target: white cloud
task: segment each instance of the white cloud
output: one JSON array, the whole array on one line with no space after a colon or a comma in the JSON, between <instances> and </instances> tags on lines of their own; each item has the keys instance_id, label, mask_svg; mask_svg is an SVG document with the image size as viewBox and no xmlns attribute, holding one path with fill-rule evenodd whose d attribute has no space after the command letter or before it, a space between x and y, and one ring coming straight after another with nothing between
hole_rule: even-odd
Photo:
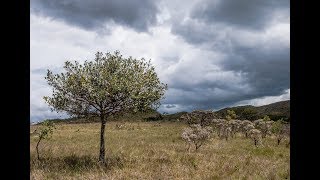
<instances>
[{"instance_id":1,"label":"white cloud","mask_svg":"<svg viewBox=\"0 0 320 180\"><path fill-rule=\"evenodd\" d=\"M269 104L280 101L290 100L290 89L289 89L285 91L285 93L279 96L269 96L258 98L253 99L249 100L241 101L237 103L234 104L234 106L250 105L257 106L261 106Z\"/></svg>"}]
</instances>

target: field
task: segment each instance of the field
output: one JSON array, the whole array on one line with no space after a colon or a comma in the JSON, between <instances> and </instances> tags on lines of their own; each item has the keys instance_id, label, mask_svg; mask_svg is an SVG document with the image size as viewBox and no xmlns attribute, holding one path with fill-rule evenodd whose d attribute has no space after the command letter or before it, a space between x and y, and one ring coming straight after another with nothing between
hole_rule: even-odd
<instances>
[{"instance_id":1,"label":"field","mask_svg":"<svg viewBox=\"0 0 320 180\"><path fill-rule=\"evenodd\" d=\"M181 132L187 125L177 122L125 122L126 126L122 129L116 129L117 122L107 122L106 132L105 136L106 140L106 152L107 166L102 166L97 163L99 148L100 123L73 124L57 124L51 140L43 140L40 145L40 156L43 160L38 162L35 149L37 140L35 136L30 136L31 140L30 149L31 156L30 167L30 179L35 179L39 180L48 179L209 179L290 179L290 148L285 146L285 143L276 146L276 141L271 136L263 140L263 145L258 147L254 146L251 140L240 136L228 140L220 139L214 133L212 138L196 152L186 150L186 144L181 138ZM31 133L36 127L35 125L30 127Z\"/></svg>"}]
</instances>

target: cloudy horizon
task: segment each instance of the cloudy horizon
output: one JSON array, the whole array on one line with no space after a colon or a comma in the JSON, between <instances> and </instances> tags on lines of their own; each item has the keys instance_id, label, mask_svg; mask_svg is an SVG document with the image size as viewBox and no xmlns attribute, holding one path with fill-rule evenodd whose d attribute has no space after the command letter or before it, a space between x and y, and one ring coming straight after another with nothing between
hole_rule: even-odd
<instances>
[{"instance_id":1,"label":"cloudy horizon","mask_svg":"<svg viewBox=\"0 0 320 180\"><path fill-rule=\"evenodd\" d=\"M156 70L161 81L168 84L168 89L159 111L170 113L200 109L210 109L217 110L228 106L249 105L259 106L285 100L290 100L290 5L289 0L271 0L267 1L259 0L198 0L194 1L162 0L158 1L146 0L111 0L107 1L99 0L86 1L68 0L57 1L41 0L31 0L30 23L30 121L39 121L44 119L65 118L64 114L52 112L43 100L42 96L50 96L51 90L44 79L48 68L55 73L63 71L63 63L68 60L82 62L93 59L96 52L113 52L118 50L126 57L131 56L138 59L142 58L150 59Z\"/></svg>"}]
</instances>

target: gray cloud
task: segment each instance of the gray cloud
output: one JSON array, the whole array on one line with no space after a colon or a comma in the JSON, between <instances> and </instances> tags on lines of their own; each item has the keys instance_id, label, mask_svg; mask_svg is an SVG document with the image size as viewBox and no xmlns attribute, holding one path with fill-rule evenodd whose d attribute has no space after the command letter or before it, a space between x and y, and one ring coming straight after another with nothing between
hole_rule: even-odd
<instances>
[{"instance_id":1,"label":"gray cloud","mask_svg":"<svg viewBox=\"0 0 320 180\"><path fill-rule=\"evenodd\" d=\"M167 97L163 102L167 104L178 104L186 107L187 110L198 109L217 109L234 104L236 102L268 96L278 96L284 94L286 90L290 88L290 56L288 47L275 47L270 50L266 50L262 48L246 48L237 46L232 48L232 51L225 50L225 53L229 53L221 61L216 62L211 59L203 62L193 61L194 64L187 62L190 66L188 67L181 65L174 70L169 76L170 78L168 81L169 89L166 95ZM221 69L210 68L210 63L217 65Z\"/></svg>"},{"instance_id":2,"label":"gray cloud","mask_svg":"<svg viewBox=\"0 0 320 180\"><path fill-rule=\"evenodd\" d=\"M172 113L180 111L191 111L197 109L219 109L227 106L249 104L263 104L290 98L290 39L288 1L252 1L246 0L232 1L228 0L214 1L203 0L197 1L186 1L182 5L180 1L162 0L159 5L146 1L141 6L130 4L134 1L122 2L110 2L94 1L97 3L86 2L70 5L66 3L71 1L50 2L34 0L31 5L32 12L31 35L31 99L32 115L34 119L41 119L58 117L56 113L51 113L41 97L45 95L49 95L51 91L43 79L47 67L55 72L61 71L62 62L69 59L82 61L86 59L90 60L96 51L110 51L119 50L126 56L151 59L161 80L169 86L159 111ZM109 22L112 27L109 34L103 34L98 37L94 31L103 28ZM156 22L159 15L162 22L149 29L150 33L140 33ZM38 14L53 17L52 21ZM112 10L105 12L106 6L111 6ZM158 14L157 7L161 7ZM113 26L113 21L118 24ZM132 27L137 31L127 28ZM67 23L61 23L62 19ZM82 31L88 29L93 31Z\"/></svg>"},{"instance_id":3,"label":"gray cloud","mask_svg":"<svg viewBox=\"0 0 320 180\"><path fill-rule=\"evenodd\" d=\"M172 104L168 104L164 107L171 109L169 108L173 108L177 106Z\"/></svg>"},{"instance_id":4,"label":"gray cloud","mask_svg":"<svg viewBox=\"0 0 320 180\"><path fill-rule=\"evenodd\" d=\"M209 23L221 23L233 26L239 26L243 28L253 29L260 30L270 24L272 19L277 18L283 19L288 18L290 4L289 0L227 0L206 0L199 3L194 9L191 14L192 18L204 20ZM274 17L275 14L280 14L280 13L286 16L280 16Z\"/></svg>"},{"instance_id":5,"label":"gray cloud","mask_svg":"<svg viewBox=\"0 0 320 180\"><path fill-rule=\"evenodd\" d=\"M290 86L290 69L289 14L289 1L274 1L246 0L230 1L232 0L223 0L219 1L201 1L190 11L190 16L182 21L175 19L172 27L171 32L181 37L187 42L195 47L221 54L218 58L211 57L200 63L204 66L208 67L206 71L198 71L194 74L201 74L202 78L197 78L196 83L191 83L186 80L191 78L185 78L186 74L186 68L177 69L176 72L171 74L173 87L173 90L168 93L169 98L165 103L178 103L189 108L191 103L198 108L219 108L231 105L237 102L271 96L279 96L286 93ZM213 64L219 68L219 71L214 68L208 68ZM222 75L228 72L228 76ZM207 78L209 73L211 78Z\"/></svg>"},{"instance_id":6,"label":"gray cloud","mask_svg":"<svg viewBox=\"0 0 320 180\"><path fill-rule=\"evenodd\" d=\"M97 30L99 31L107 28L105 23L109 22L113 22L133 28L138 31L147 31L149 26L156 23L156 15L158 11L155 1L149 0L129 0L131 1L123 0L92 0L88 1L74 0L63 0L59 1L41 0L31 0L31 12L34 13L39 14L57 19L62 20L70 24L89 30Z\"/></svg>"},{"instance_id":7,"label":"gray cloud","mask_svg":"<svg viewBox=\"0 0 320 180\"><path fill-rule=\"evenodd\" d=\"M244 77L253 89L252 95L257 97L258 96L269 96L280 95L284 93L290 86L290 52L289 48L285 47L279 47L275 46L271 51L266 50L262 48L251 48L235 47L233 50L233 54L228 57L225 61L222 61L221 66L226 70L231 70L235 72L241 72L245 74Z\"/></svg>"},{"instance_id":8,"label":"gray cloud","mask_svg":"<svg viewBox=\"0 0 320 180\"><path fill-rule=\"evenodd\" d=\"M38 68L31 70L31 73L36 74L46 74L47 72L47 70L43 68Z\"/></svg>"}]
</instances>

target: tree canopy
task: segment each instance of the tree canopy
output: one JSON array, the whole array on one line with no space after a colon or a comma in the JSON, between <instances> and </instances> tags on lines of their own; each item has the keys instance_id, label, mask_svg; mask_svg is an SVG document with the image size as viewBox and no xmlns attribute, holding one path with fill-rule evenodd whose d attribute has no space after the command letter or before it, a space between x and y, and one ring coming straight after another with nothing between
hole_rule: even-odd
<instances>
[{"instance_id":1,"label":"tree canopy","mask_svg":"<svg viewBox=\"0 0 320 180\"><path fill-rule=\"evenodd\" d=\"M69 61L65 62L64 68L67 72L59 74L53 74L49 69L45 78L49 85L53 87L53 92L52 97L44 97L45 101L52 107L52 110L60 111L64 111L71 115L83 117L92 116L111 115L123 111L131 110L135 111L144 110L150 107L157 108L160 104L160 100L167 88L166 84L161 83L156 73L154 68L149 61L133 59L132 57L127 58L123 58L118 50L113 54L104 54L100 52L96 53L95 61L86 61L82 64L76 61L73 63Z\"/></svg>"},{"instance_id":2,"label":"tree canopy","mask_svg":"<svg viewBox=\"0 0 320 180\"><path fill-rule=\"evenodd\" d=\"M236 119L237 117L237 116L234 110L227 110L226 120Z\"/></svg>"}]
</instances>

